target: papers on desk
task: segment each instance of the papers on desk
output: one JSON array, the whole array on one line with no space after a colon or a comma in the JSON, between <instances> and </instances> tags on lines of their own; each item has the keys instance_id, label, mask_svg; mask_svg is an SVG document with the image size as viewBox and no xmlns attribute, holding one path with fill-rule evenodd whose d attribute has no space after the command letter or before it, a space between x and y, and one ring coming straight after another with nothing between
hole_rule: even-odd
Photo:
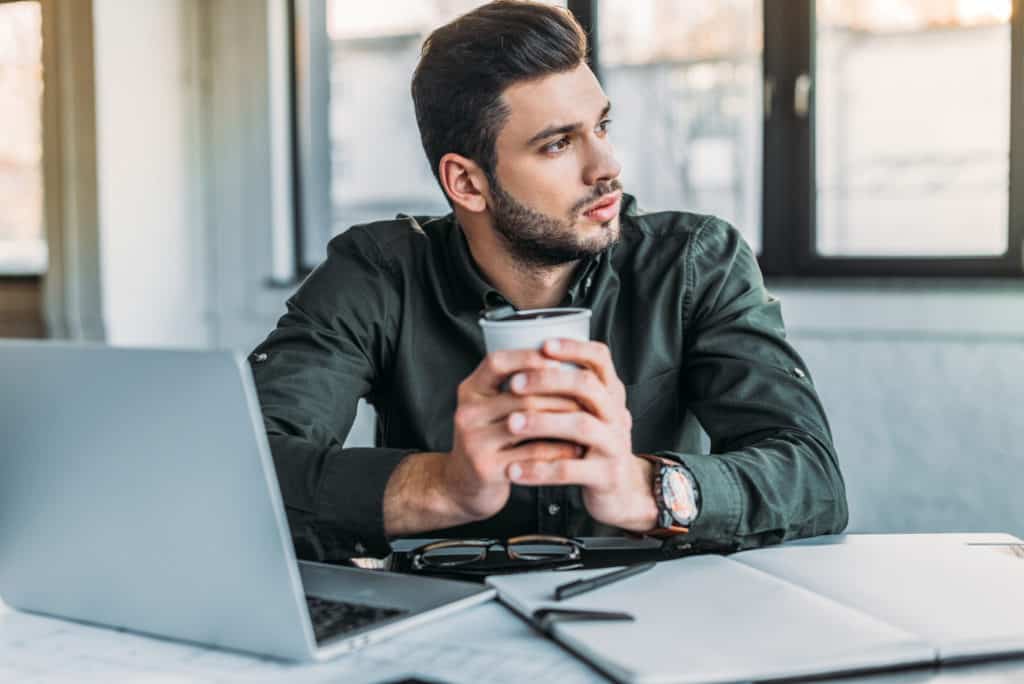
<instances>
[{"instance_id":1,"label":"papers on desk","mask_svg":"<svg viewBox=\"0 0 1024 684\"><path fill-rule=\"evenodd\" d=\"M557 604L550 599L556 585L607 570L501 576L487 579L498 590L502 601L524 616L552 607L631 612L636 622L563 622L552 625L552 636L617 680L628 682L727 682L842 673L1024 652L1024 558L999 551L1000 546L978 546L932 534L929 541L906 538L903 544L894 536L845 544L785 546L738 553L728 557L703 556L663 562L656 569Z\"/></svg>"},{"instance_id":2,"label":"papers on desk","mask_svg":"<svg viewBox=\"0 0 1024 684\"><path fill-rule=\"evenodd\" d=\"M0 603L0 683L41 684L96 682L106 684L259 682L377 684L412 678L456 684L519 684L524 681L587 684L603 681L597 673L555 644L541 638L525 622L494 602L478 606L326 663L302 664L261 658L14 611Z\"/></svg>"},{"instance_id":3,"label":"papers on desk","mask_svg":"<svg viewBox=\"0 0 1024 684\"><path fill-rule=\"evenodd\" d=\"M883 547L850 545L831 547L776 548L738 554L734 558L771 575L784 578L847 607L869 614L918 637L934 649L936 658L941 661L997 655L1024 650L1024 559L1011 553L1022 544L1005 545L942 545L920 549L888 545Z\"/></svg>"}]
</instances>

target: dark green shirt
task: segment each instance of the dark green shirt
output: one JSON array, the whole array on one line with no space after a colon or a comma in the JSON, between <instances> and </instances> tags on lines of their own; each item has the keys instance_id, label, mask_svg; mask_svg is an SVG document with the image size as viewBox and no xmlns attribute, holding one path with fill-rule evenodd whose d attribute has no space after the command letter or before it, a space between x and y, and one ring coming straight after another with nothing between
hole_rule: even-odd
<instances>
[{"instance_id":1,"label":"dark green shirt","mask_svg":"<svg viewBox=\"0 0 1024 684\"><path fill-rule=\"evenodd\" d=\"M824 411L801 358L786 341L779 302L767 292L752 252L735 228L714 217L681 212L640 213L629 195L623 199L620 242L579 266L564 304L592 309L591 336L609 345L633 419L633 451L667 454L689 467L700 489L701 509L690 534L694 540L743 548L799 537L840 532L848 522L845 489ZM482 309L505 301L481 276L453 214L441 218L407 217L354 227L330 241L326 257L287 302L287 312L250 358L292 534L300 557L328 560L390 551L383 527L382 496L392 471L409 452L451 450L457 385L473 371L486 353L477 320ZM616 532L589 518L577 487L514 487L507 506L491 519L430 534L448 537L503 536L534 532L588 537ZM377 409L377 448L342 448L362 397ZM710 438L710 453L702 449L701 426Z\"/></svg>"}]
</instances>

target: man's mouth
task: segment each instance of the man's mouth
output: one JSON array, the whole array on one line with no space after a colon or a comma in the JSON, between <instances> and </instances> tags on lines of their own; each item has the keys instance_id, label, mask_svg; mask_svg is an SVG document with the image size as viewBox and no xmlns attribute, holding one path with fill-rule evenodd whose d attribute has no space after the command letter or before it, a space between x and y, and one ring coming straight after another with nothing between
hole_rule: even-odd
<instances>
[{"instance_id":1,"label":"man's mouth","mask_svg":"<svg viewBox=\"0 0 1024 684\"><path fill-rule=\"evenodd\" d=\"M621 197L621 192L617 191L602 198L583 212L583 216L599 223L604 223L611 220L618 214Z\"/></svg>"}]
</instances>

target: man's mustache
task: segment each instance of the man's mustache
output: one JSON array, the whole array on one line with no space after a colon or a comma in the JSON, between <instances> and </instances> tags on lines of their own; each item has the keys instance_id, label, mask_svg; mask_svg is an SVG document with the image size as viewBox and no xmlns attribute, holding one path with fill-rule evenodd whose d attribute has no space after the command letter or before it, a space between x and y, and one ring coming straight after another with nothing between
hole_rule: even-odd
<instances>
[{"instance_id":1,"label":"man's mustache","mask_svg":"<svg viewBox=\"0 0 1024 684\"><path fill-rule=\"evenodd\" d=\"M602 197L612 192L619 191L623 188L621 181L616 179L609 181L604 181L600 182L595 186L595 190L587 197L579 201L573 207L571 214L574 217L581 213L585 207L597 201Z\"/></svg>"}]
</instances>

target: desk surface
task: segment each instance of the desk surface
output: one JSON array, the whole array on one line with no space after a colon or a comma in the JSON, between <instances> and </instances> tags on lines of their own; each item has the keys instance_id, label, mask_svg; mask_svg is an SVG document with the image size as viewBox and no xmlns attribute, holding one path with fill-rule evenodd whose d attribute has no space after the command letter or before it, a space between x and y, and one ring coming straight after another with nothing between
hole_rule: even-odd
<instances>
[{"instance_id":1,"label":"desk surface","mask_svg":"<svg viewBox=\"0 0 1024 684\"><path fill-rule=\"evenodd\" d=\"M430 630L412 631L324 664L310 665L293 664L158 639L14 611L0 603L0 682L261 682L343 682L356 684L394 680L403 674L415 673L447 682L556 682L570 684L604 681L590 669L551 642L537 636L532 629L497 603L488 603L431 624Z\"/></svg>"},{"instance_id":2,"label":"desk surface","mask_svg":"<svg viewBox=\"0 0 1024 684\"><path fill-rule=\"evenodd\" d=\"M603 677L536 632L496 602L483 605L336 660L320 665L296 665L157 639L14 611L0 603L0 682L209 682L268 681L308 682L343 681L355 684L392 681L411 674L452 683L551 681L567 684L606 681ZM915 670L842 679L852 684L930 684L1024 682L1024 657L991 662ZM1016 539L1007 535L963 535L965 540L991 543ZM856 543L864 537L847 535L801 543ZM917 535L913 538L925 541L929 535Z\"/></svg>"}]
</instances>

